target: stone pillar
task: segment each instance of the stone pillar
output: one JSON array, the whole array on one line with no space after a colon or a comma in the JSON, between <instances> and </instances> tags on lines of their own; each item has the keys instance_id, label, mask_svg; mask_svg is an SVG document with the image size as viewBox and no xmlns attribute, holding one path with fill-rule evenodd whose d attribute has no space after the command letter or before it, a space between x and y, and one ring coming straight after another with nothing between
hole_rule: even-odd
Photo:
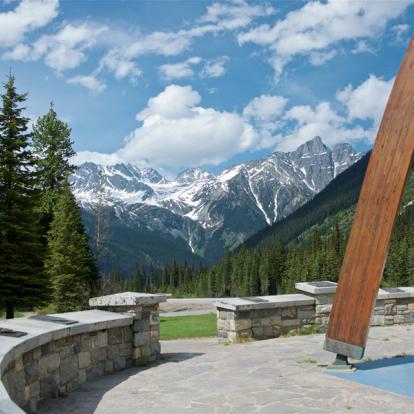
<instances>
[{"instance_id":1,"label":"stone pillar","mask_svg":"<svg viewBox=\"0 0 414 414\"><path fill-rule=\"evenodd\" d=\"M131 326L132 334L132 357L136 365L145 365L149 362L159 359L161 350L160 345L160 332L159 303L166 301L166 295L160 294L152 294L129 292L122 293L92 298L89 301L90 307L129 315L133 317L133 322Z\"/></svg>"},{"instance_id":2,"label":"stone pillar","mask_svg":"<svg viewBox=\"0 0 414 414\"><path fill-rule=\"evenodd\" d=\"M327 281L317 281L313 282L306 282L296 283L295 287L299 292L312 297L315 299L315 323L321 332L325 332L329 321L329 317L332 307L333 300L335 295L337 285L335 282Z\"/></svg>"}]
</instances>

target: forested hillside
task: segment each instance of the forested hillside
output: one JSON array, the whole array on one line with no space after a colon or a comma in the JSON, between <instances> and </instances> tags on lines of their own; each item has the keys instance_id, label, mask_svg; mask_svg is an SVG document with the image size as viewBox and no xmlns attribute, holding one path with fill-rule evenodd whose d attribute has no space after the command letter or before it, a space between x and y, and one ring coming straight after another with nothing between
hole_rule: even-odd
<instances>
[{"instance_id":1,"label":"forested hillside","mask_svg":"<svg viewBox=\"0 0 414 414\"><path fill-rule=\"evenodd\" d=\"M318 195L292 215L260 233L245 243L235 253L227 253L219 263L209 268L195 271L188 265L171 264L162 272L155 270L146 276L148 289L169 291L178 294L196 294L202 296L235 296L276 294L293 292L295 283L300 281L329 280L337 281L356 204L369 158L369 153L363 159L336 178ZM383 286L409 285L414 283L414 183L414 178L411 174L401 205L401 209L394 232L384 275Z\"/></svg>"}]
</instances>

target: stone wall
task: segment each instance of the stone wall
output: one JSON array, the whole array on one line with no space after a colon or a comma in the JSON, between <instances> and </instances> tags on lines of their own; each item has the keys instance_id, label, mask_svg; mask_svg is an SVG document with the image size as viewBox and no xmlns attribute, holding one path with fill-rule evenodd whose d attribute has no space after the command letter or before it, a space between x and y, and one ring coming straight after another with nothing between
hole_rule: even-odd
<instances>
[{"instance_id":1,"label":"stone wall","mask_svg":"<svg viewBox=\"0 0 414 414\"><path fill-rule=\"evenodd\" d=\"M274 338L304 326L312 326L315 322L314 299L301 295L280 295L256 298L237 298L219 301L216 305L217 309L217 318L218 336L220 341L236 341L247 337L251 337L259 339Z\"/></svg>"},{"instance_id":2,"label":"stone wall","mask_svg":"<svg viewBox=\"0 0 414 414\"><path fill-rule=\"evenodd\" d=\"M3 375L2 381L10 397L27 412L35 412L39 402L49 398L54 398L65 395L82 384L101 376L133 366L140 361L134 361L132 353L132 332L130 326L126 326L71 336L52 341L27 352L10 362Z\"/></svg>"},{"instance_id":3,"label":"stone wall","mask_svg":"<svg viewBox=\"0 0 414 414\"><path fill-rule=\"evenodd\" d=\"M63 396L82 384L103 375L134 366L146 365L160 357L158 304L166 300L165 295L157 295L130 293L125 293L90 299L90 306L99 309L53 315L48 321L30 318L19 318L0 322L0 327L26 333L20 337L0 336L0 414L23 414L22 408L27 412L36 412L39 403L46 399Z\"/></svg>"},{"instance_id":4,"label":"stone wall","mask_svg":"<svg viewBox=\"0 0 414 414\"><path fill-rule=\"evenodd\" d=\"M218 335L220 341L236 341L245 337L251 337L260 339L273 338L289 333L307 329L311 332L326 332L336 289L336 283L323 281L321 282L299 283L295 286L301 294L297 295L284 295L243 298L234 298L222 299L216 302ZM402 288L388 288L380 289L372 317L371 326L380 326L396 324L414 323L414 287L404 287Z\"/></svg>"}]
</instances>

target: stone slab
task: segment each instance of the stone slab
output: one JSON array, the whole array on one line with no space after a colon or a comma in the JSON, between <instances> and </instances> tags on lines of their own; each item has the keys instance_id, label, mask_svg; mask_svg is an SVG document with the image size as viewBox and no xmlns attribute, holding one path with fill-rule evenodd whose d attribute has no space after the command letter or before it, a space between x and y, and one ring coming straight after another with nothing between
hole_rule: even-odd
<instances>
[{"instance_id":1,"label":"stone slab","mask_svg":"<svg viewBox=\"0 0 414 414\"><path fill-rule=\"evenodd\" d=\"M126 292L116 294L96 297L89 299L89 305L92 307L118 307L122 306L129 307L158 304L167 300L167 295L163 294L150 294L146 293Z\"/></svg>"},{"instance_id":2,"label":"stone slab","mask_svg":"<svg viewBox=\"0 0 414 414\"><path fill-rule=\"evenodd\" d=\"M296 290L314 295L323 294L332 294L336 292L337 283L329 281L318 281L316 282L304 282L296 283L295 286Z\"/></svg>"},{"instance_id":3,"label":"stone slab","mask_svg":"<svg viewBox=\"0 0 414 414\"><path fill-rule=\"evenodd\" d=\"M264 296L255 297L231 298L221 299L215 303L216 309L225 309L235 311L252 310L278 308L284 308L292 306L301 306L312 305L316 302L314 298L301 294L288 294L284 295Z\"/></svg>"}]
</instances>

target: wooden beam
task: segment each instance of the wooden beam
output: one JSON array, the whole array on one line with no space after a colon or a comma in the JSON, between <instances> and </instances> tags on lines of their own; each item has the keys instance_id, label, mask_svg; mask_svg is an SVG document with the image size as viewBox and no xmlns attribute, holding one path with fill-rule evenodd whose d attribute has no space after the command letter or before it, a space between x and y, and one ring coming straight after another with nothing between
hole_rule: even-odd
<instances>
[{"instance_id":1,"label":"wooden beam","mask_svg":"<svg viewBox=\"0 0 414 414\"><path fill-rule=\"evenodd\" d=\"M371 156L361 191L344 258L328 327L324 348L329 351L355 358L363 358L372 312L382 277L392 232L396 219L405 185L412 162L414 150L414 36L405 54L386 107Z\"/></svg>"}]
</instances>

